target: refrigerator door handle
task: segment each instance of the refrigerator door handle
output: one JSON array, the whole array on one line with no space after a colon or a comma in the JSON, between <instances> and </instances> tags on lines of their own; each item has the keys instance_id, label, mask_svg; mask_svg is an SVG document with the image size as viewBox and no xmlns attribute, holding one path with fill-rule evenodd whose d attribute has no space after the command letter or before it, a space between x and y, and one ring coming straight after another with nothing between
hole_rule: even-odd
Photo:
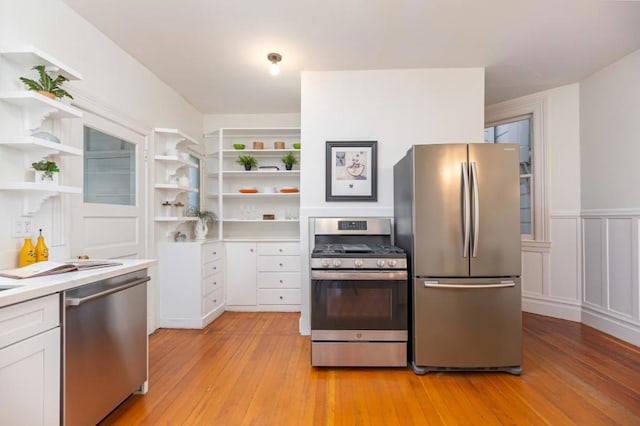
<instances>
[{"instance_id":1,"label":"refrigerator door handle","mask_svg":"<svg viewBox=\"0 0 640 426\"><path fill-rule=\"evenodd\" d=\"M480 213L479 212L479 198L478 181L476 167L476 163L471 161L471 182L473 190L473 223L474 221L473 227L472 254L473 257L477 257L478 250Z\"/></svg>"},{"instance_id":2,"label":"refrigerator door handle","mask_svg":"<svg viewBox=\"0 0 640 426\"><path fill-rule=\"evenodd\" d=\"M459 284L441 284L437 281L428 281L424 281L424 287L427 288L454 289L489 289L504 288L515 287L515 282L510 280L508 281L502 281L498 284L484 284L480 285Z\"/></svg>"},{"instance_id":3,"label":"refrigerator door handle","mask_svg":"<svg viewBox=\"0 0 640 426\"><path fill-rule=\"evenodd\" d=\"M467 162L462 162L461 164L463 180L463 216L464 214L463 223L464 238L463 247L463 257L467 258L469 254L470 238L470 208L469 203L470 199L469 190L469 178L467 166Z\"/></svg>"}]
</instances>

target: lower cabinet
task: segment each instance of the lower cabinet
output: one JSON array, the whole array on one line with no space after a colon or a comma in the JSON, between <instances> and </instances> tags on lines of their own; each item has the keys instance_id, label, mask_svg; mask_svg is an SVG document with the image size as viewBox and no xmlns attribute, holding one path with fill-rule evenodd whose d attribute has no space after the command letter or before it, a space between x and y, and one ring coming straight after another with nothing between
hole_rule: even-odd
<instances>
[{"instance_id":1,"label":"lower cabinet","mask_svg":"<svg viewBox=\"0 0 640 426\"><path fill-rule=\"evenodd\" d=\"M300 311L300 259L298 242L226 242L226 266L227 310L246 311Z\"/></svg>"},{"instance_id":2,"label":"lower cabinet","mask_svg":"<svg viewBox=\"0 0 640 426\"><path fill-rule=\"evenodd\" d=\"M188 242L168 242L159 244L159 296L160 304L159 308L160 327L175 328L203 328L224 312L225 305L224 272L224 251L222 242L192 241Z\"/></svg>"},{"instance_id":3,"label":"lower cabinet","mask_svg":"<svg viewBox=\"0 0 640 426\"><path fill-rule=\"evenodd\" d=\"M59 294L32 300L0 309L0 425L59 425L61 417L60 393L61 385L61 372L60 301Z\"/></svg>"}]
</instances>

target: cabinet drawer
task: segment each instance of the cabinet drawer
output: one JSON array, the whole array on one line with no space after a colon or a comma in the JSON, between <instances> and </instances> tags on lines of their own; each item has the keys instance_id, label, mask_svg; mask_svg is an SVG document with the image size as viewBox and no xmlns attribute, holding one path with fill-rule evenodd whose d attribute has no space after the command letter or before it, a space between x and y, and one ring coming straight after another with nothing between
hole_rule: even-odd
<instances>
[{"instance_id":1,"label":"cabinet drawer","mask_svg":"<svg viewBox=\"0 0 640 426\"><path fill-rule=\"evenodd\" d=\"M219 288L211 293L203 297L203 315L206 315L213 310L221 306L224 302L224 292L222 288Z\"/></svg>"},{"instance_id":2,"label":"cabinet drawer","mask_svg":"<svg viewBox=\"0 0 640 426\"><path fill-rule=\"evenodd\" d=\"M300 271L300 256L258 256L257 263L257 271Z\"/></svg>"},{"instance_id":3,"label":"cabinet drawer","mask_svg":"<svg viewBox=\"0 0 640 426\"><path fill-rule=\"evenodd\" d=\"M300 288L300 272L258 272L258 288L268 288L272 289L291 288Z\"/></svg>"},{"instance_id":4,"label":"cabinet drawer","mask_svg":"<svg viewBox=\"0 0 640 426\"><path fill-rule=\"evenodd\" d=\"M207 263L211 262L215 260L222 259L223 253L223 249L221 244L216 243L212 244L207 244L202 246L203 254L203 263Z\"/></svg>"},{"instance_id":5,"label":"cabinet drawer","mask_svg":"<svg viewBox=\"0 0 640 426\"><path fill-rule=\"evenodd\" d=\"M300 255L300 244L296 242L294 243L258 243L258 255Z\"/></svg>"},{"instance_id":6,"label":"cabinet drawer","mask_svg":"<svg viewBox=\"0 0 640 426\"><path fill-rule=\"evenodd\" d=\"M300 289L260 289L258 292L258 304L263 305L300 305Z\"/></svg>"},{"instance_id":7,"label":"cabinet drawer","mask_svg":"<svg viewBox=\"0 0 640 426\"><path fill-rule=\"evenodd\" d=\"M202 266L203 270L203 276L206 277L219 272L222 272L223 270L224 263L222 258L219 259L212 262L206 263Z\"/></svg>"},{"instance_id":8,"label":"cabinet drawer","mask_svg":"<svg viewBox=\"0 0 640 426\"><path fill-rule=\"evenodd\" d=\"M223 288L223 282L224 274L221 272L219 272L208 276L203 279L202 290L202 295L206 295L219 288Z\"/></svg>"},{"instance_id":9,"label":"cabinet drawer","mask_svg":"<svg viewBox=\"0 0 640 426\"><path fill-rule=\"evenodd\" d=\"M58 293L48 296L5 307L0 309L0 348L7 346L11 344L55 327L60 324L60 297Z\"/></svg>"}]
</instances>

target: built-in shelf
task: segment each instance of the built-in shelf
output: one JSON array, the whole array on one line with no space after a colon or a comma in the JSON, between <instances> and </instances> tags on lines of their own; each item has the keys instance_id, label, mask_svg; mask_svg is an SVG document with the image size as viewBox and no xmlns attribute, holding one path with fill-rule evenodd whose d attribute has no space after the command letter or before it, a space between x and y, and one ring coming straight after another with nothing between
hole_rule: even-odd
<instances>
[{"instance_id":1,"label":"built-in shelf","mask_svg":"<svg viewBox=\"0 0 640 426\"><path fill-rule=\"evenodd\" d=\"M0 51L0 55L12 62L29 69L36 65L45 65L46 69L50 72L65 76L68 80L81 80L83 75L44 52L29 44L25 46L20 46L4 49Z\"/></svg>"},{"instance_id":2,"label":"built-in shelf","mask_svg":"<svg viewBox=\"0 0 640 426\"><path fill-rule=\"evenodd\" d=\"M186 222L197 221L198 219L197 217L183 216L166 217L161 216L159 217L155 217L154 221L161 222Z\"/></svg>"},{"instance_id":3,"label":"built-in shelf","mask_svg":"<svg viewBox=\"0 0 640 426\"><path fill-rule=\"evenodd\" d=\"M194 163L177 156L160 155L156 155L154 158L155 160L171 164L173 163L177 165L177 167L183 167L198 168L198 165Z\"/></svg>"},{"instance_id":4,"label":"built-in shelf","mask_svg":"<svg viewBox=\"0 0 640 426\"><path fill-rule=\"evenodd\" d=\"M46 200L62 193L75 194L80 194L83 190L79 187L75 187L59 185L46 184L42 184L31 182L4 182L0 184L0 190L20 191L23 198L23 215L30 215L35 213Z\"/></svg>"},{"instance_id":5,"label":"built-in shelf","mask_svg":"<svg viewBox=\"0 0 640 426\"><path fill-rule=\"evenodd\" d=\"M253 171L235 170L227 170L223 171L224 177L237 177L244 178L256 176L298 176L300 175L300 170L257 170Z\"/></svg>"},{"instance_id":6,"label":"built-in shelf","mask_svg":"<svg viewBox=\"0 0 640 426\"><path fill-rule=\"evenodd\" d=\"M222 193L223 197L228 198L244 198L242 197L250 198L254 197L259 198L293 198L301 196L299 192L293 193L263 193L257 192L259 193Z\"/></svg>"},{"instance_id":7,"label":"built-in shelf","mask_svg":"<svg viewBox=\"0 0 640 426\"><path fill-rule=\"evenodd\" d=\"M300 149L286 148L284 149L247 149L237 150L233 149L229 150L223 150L223 155L228 156L249 154L256 155L258 154L263 155L272 155L274 156L283 155L290 152L299 153ZM211 155L218 154L216 153L212 153Z\"/></svg>"},{"instance_id":8,"label":"built-in shelf","mask_svg":"<svg viewBox=\"0 0 640 426\"><path fill-rule=\"evenodd\" d=\"M226 223L280 223L284 223L299 222L299 219L275 219L271 220L259 219L242 219L229 218L222 220Z\"/></svg>"},{"instance_id":9,"label":"built-in shelf","mask_svg":"<svg viewBox=\"0 0 640 426\"><path fill-rule=\"evenodd\" d=\"M23 151L34 156L62 155L79 156L83 156L83 150L81 149L35 137L24 137L26 138L16 140L0 141L0 146L4 146L10 148Z\"/></svg>"},{"instance_id":10,"label":"built-in shelf","mask_svg":"<svg viewBox=\"0 0 640 426\"><path fill-rule=\"evenodd\" d=\"M173 191L184 192L192 192L197 193L198 189L186 186L183 186L175 184L156 184L155 187L157 189Z\"/></svg>"},{"instance_id":11,"label":"built-in shelf","mask_svg":"<svg viewBox=\"0 0 640 426\"><path fill-rule=\"evenodd\" d=\"M25 123L25 128L29 131L34 131L39 129L45 119L50 118L78 118L82 117L82 112L76 108L56 100L53 100L34 91L24 91L10 91L0 92L0 100L20 107L23 111Z\"/></svg>"}]
</instances>

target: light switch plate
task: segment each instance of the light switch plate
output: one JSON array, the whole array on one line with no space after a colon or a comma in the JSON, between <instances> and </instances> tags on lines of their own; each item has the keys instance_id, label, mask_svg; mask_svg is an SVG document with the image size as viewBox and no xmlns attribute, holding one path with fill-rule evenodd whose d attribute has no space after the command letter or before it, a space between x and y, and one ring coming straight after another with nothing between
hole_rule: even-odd
<instances>
[{"instance_id":1,"label":"light switch plate","mask_svg":"<svg viewBox=\"0 0 640 426\"><path fill-rule=\"evenodd\" d=\"M14 238L23 237L32 237L34 234L34 225L32 217L19 217L12 221L11 237L16 237Z\"/></svg>"}]
</instances>

